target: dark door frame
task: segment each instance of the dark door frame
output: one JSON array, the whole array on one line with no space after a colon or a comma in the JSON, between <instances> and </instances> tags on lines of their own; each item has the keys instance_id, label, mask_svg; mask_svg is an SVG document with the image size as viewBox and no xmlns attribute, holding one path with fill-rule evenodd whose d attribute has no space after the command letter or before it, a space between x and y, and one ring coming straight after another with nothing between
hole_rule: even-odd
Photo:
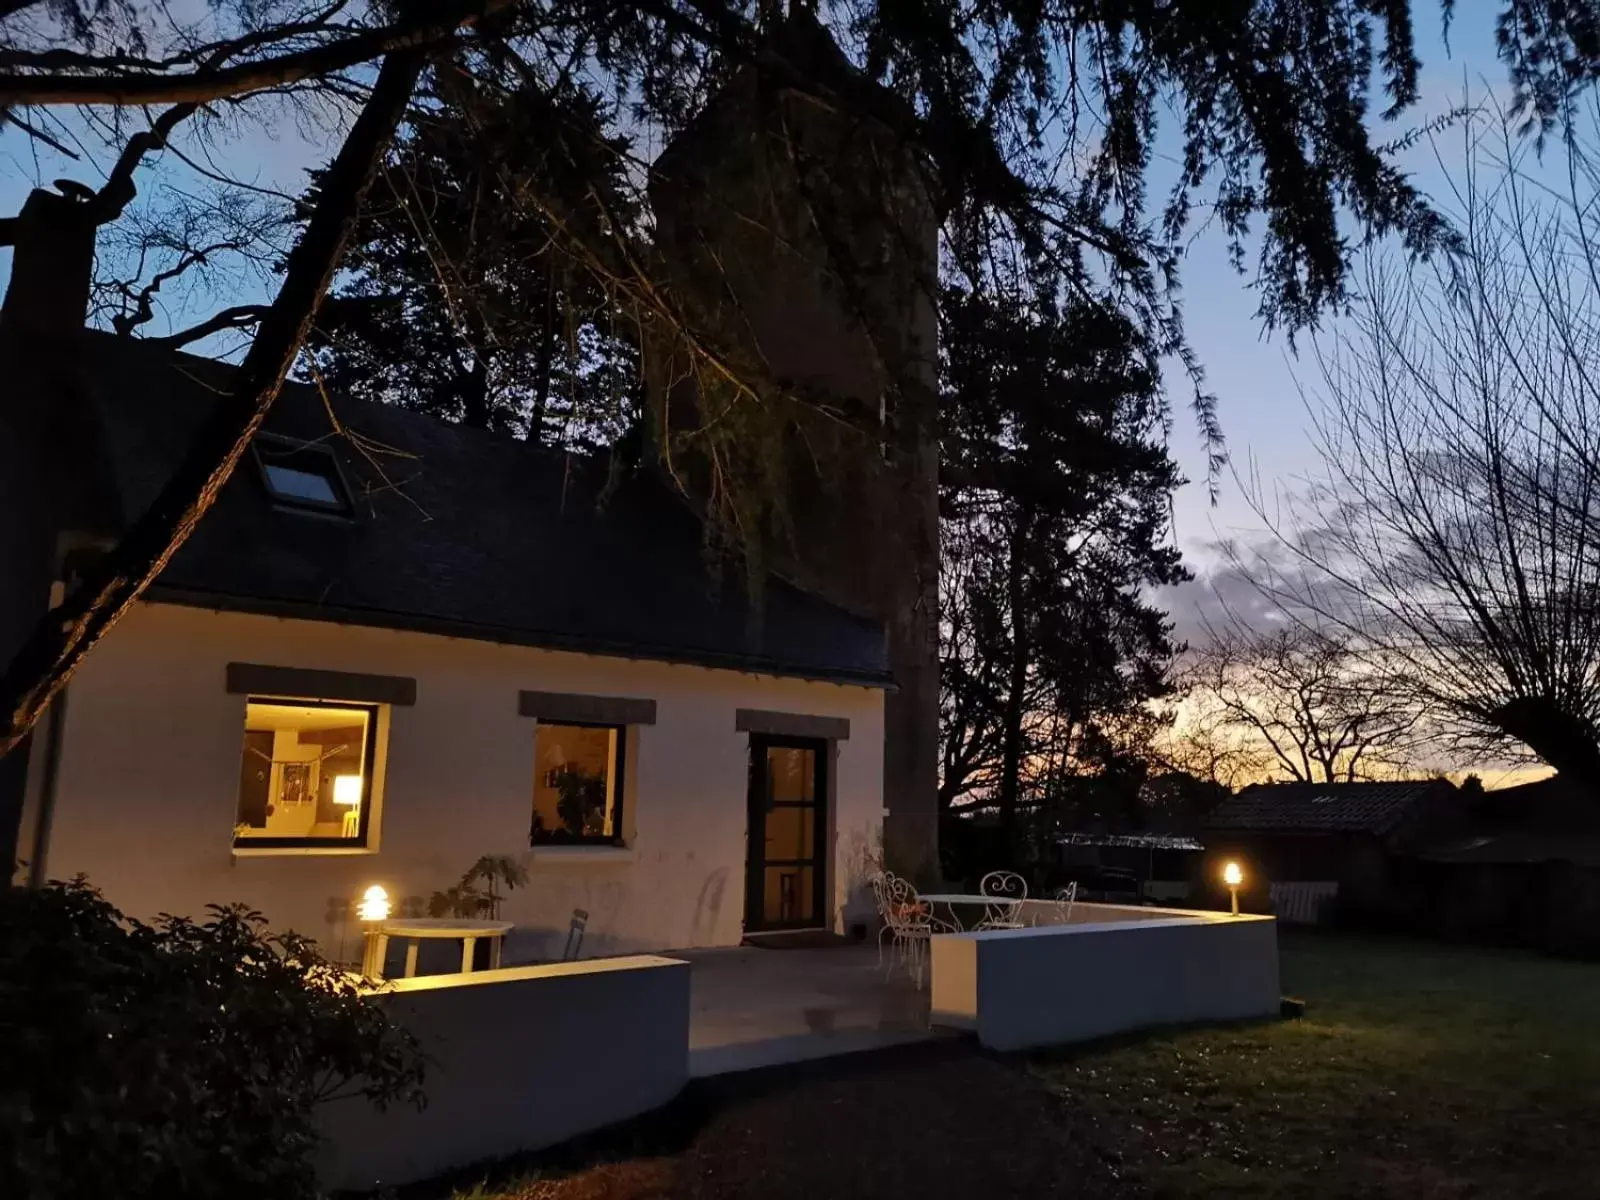
<instances>
[{"instance_id":1,"label":"dark door frame","mask_svg":"<svg viewBox=\"0 0 1600 1200\"><path fill-rule=\"evenodd\" d=\"M831 743L825 739L758 733L749 734L744 930L749 933L828 928L831 920L827 904L830 856ZM808 860L780 860L770 865L765 856L765 808L767 749L776 747L809 750L814 756L814 783L812 843L812 857ZM764 889L766 866L790 864L813 868L813 917L787 922L764 920Z\"/></svg>"}]
</instances>

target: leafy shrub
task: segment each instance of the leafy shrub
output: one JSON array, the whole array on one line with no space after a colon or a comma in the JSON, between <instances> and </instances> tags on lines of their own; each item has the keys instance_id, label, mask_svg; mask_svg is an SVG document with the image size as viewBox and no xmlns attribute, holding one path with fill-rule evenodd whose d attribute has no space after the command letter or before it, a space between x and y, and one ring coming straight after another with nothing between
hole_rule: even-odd
<instances>
[{"instance_id":1,"label":"leafy shrub","mask_svg":"<svg viewBox=\"0 0 1600 1200\"><path fill-rule=\"evenodd\" d=\"M414 1041L299 935L267 933L263 916L242 906L213 907L204 922L165 916L152 926L125 917L82 880L35 890L11 887L0 893L0 1196L185 1200L192 1197L283 1200L314 1195L315 1105L328 1100L361 1097L378 1105L421 1101L422 1062Z\"/></svg>"},{"instance_id":2,"label":"leafy shrub","mask_svg":"<svg viewBox=\"0 0 1600 1200\"><path fill-rule=\"evenodd\" d=\"M457 886L432 893L426 910L431 917L451 917L475 919L498 919L503 898L498 889L503 884L508 892L528 883L527 870L510 856L485 855L480 857L466 872ZM487 944L479 947L487 951Z\"/></svg>"}]
</instances>

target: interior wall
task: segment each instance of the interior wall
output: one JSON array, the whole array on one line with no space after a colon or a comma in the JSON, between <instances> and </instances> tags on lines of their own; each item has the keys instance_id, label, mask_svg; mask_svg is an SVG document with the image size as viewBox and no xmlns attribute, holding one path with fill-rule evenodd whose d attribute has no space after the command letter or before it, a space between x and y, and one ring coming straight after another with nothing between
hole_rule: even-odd
<instances>
[{"instance_id":1,"label":"interior wall","mask_svg":"<svg viewBox=\"0 0 1600 1200\"><path fill-rule=\"evenodd\" d=\"M397 902L451 886L480 854L511 854L528 866L530 883L508 896L502 916L519 927L506 949L507 962L560 955L574 908L589 913L583 954L738 944L743 923L748 735L735 731L735 710L752 708L848 718L852 736L838 743L833 814L833 919L869 910L865 881L882 844L882 692L876 689L493 644L431 635L141 603L91 653L72 685L48 866L55 879L82 872L129 914L149 919L162 911L200 916L208 903L244 902L264 912L273 924L314 936L334 958L358 956L359 928L348 921L349 904L371 883L381 883ZM225 664L231 661L416 677L417 703L380 710L374 794L378 849L365 852L232 851L247 698L224 691ZM534 722L518 714L519 689L654 698L658 722L632 727L624 782L627 847L528 847L534 772Z\"/></svg>"}]
</instances>

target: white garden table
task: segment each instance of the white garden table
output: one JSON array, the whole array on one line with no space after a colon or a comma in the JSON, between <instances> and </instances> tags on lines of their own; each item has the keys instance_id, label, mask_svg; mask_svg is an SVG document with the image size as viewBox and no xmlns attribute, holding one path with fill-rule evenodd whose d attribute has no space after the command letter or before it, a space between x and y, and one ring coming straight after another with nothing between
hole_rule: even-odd
<instances>
[{"instance_id":1,"label":"white garden table","mask_svg":"<svg viewBox=\"0 0 1600 1200\"><path fill-rule=\"evenodd\" d=\"M482 937L490 940L490 970L500 967L503 938L514 926L511 922L450 918L417 918L385 921L379 926L376 962L384 963L388 939L394 937L410 939L406 954L404 977L415 977L420 940L430 938L454 939L462 941L461 973L471 973L476 942Z\"/></svg>"},{"instance_id":2,"label":"white garden table","mask_svg":"<svg viewBox=\"0 0 1600 1200\"><path fill-rule=\"evenodd\" d=\"M1013 923L1018 920L1025 897L1012 897L974 894L954 894L918 893L918 900L933 905L943 905L948 907L953 921L962 931L972 931L993 913ZM972 923L968 925L962 914L962 908L976 908L980 911L968 918Z\"/></svg>"}]
</instances>

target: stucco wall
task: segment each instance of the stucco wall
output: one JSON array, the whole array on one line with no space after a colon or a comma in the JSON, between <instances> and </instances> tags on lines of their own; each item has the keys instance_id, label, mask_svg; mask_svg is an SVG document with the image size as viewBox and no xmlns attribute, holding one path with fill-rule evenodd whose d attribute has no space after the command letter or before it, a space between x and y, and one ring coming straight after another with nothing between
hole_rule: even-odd
<instances>
[{"instance_id":1,"label":"stucco wall","mask_svg":"<svg viewBox=\"0 0 1600 1200\"><path fill-rule=\"evenodd\" d=\"M931 1020L936 1024L974 1030L984 1047L1004 1051L1071 1043L1155 1026L1266 1017L1279 1008L1279 968L1275 922L1271 917L1201 913L1174 915L1150 919L1124 919L933 937L931 949Z\"/></svg>"},{"instance_id":2,"label":"stucco wall","mask_svg":"<svg viewBox=\"0 0 1600 1200\"><path fill-rule=\"evenodd\" d=\"M263 911L275 925L311 934L345 962L359 956L357 931L341 915L351 898L376 881L397 899L449 886L480 854L519 854L530 869L530 886L510 894L502 916L520 926L506 948L508 962L559 954L574 907L590 913L584 955L737 943L742 934L748 735L735 731L735 710L750 707L848 718L850 739L838 742L832 819L834 912L865 903L863 855L876 844L882 820L882 693L874 689L749 675L731 671L504 646L430 635L149 604L134 609L90 656L72 684L48 866L52 878L83 872L130 914L200 913L208 902L244 901ZM224 691L224 665L231 661L416 677L416 704L384 709L388 749L374 783L381 827L376 853L231 853L246 697ZM630 728L624 818L628 849L528 849L535 723L517 713L520 689L654 698L658 721Z\"/></svg>"},{"instance_id":3,"label":"stucco wall","mask_svg":"<svg viewBox=\"0 0 1600 1200\"><path fill-rule=\"evenodd\" d=\"M1019 920L1026 927L1065 925L1089 925L1122 922L1146 922L1194 916L1194 910L1165 908L1146 905L1125 905L1075 900L1070 906L1064 906L1051 900L1029 899L1020 906Z\"/></svg>"},{"instance_id":4,"label":"stucco wall","mask_svg":"<svg viewBox=\"0 0 1600 1200\"><path fill-rule=\"evenodd\" d=\"M396 981L378 1002L417 1038L428 1060L423 1111L399 1105L380 1113L359 1098L332 1103L319 1112L325 1144L317 1167L326 1187L361 1190L401 1185L480 1161L538 1149L645 1112L669 1101L687 1081L690 1010L690 964L653 955Z\"/></svg>"}]
</instances>

